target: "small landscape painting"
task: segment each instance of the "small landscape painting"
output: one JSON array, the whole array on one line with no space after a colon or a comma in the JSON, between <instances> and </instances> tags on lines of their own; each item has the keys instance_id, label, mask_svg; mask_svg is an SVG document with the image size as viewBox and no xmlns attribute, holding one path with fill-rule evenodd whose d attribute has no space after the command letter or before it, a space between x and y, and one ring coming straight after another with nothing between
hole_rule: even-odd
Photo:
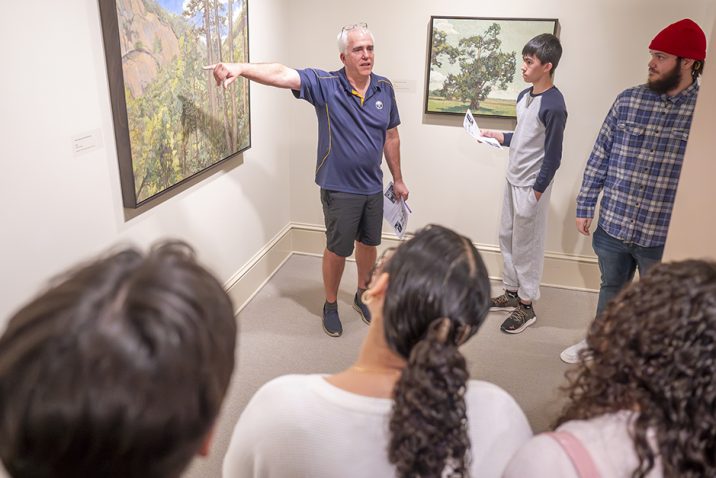
<instances>
[{"instance_id":1,"label":"small landscape painting","mask_svg":"<svg viewBox=\"0 0 716 478\"><path fill-rule=\"evenodd\" d=\"M464 115L468 107L474 115L504 117L516 117L515 105L518 92L529 86L523 82L520 69L522 64L522 48L532 38L543 33L558 34L558 19L515 19L493 18L443 17L432 16L430 22L430 48L426 86L425 113L440 113Z\"/></svg>"}]
</instances>

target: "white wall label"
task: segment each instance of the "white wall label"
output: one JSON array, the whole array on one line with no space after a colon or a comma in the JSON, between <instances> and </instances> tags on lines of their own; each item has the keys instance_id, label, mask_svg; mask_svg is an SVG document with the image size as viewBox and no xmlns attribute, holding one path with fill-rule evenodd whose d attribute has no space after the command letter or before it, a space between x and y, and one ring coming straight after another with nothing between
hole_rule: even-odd
<instances>
[{"instance_id":1,"label":"white wall label","mask_svg":"<svg viewBox=\"0 0 716 478\"><path fill-rule=\"evenodd\" d=\"M395 91L415 93L416 89L416 84L415 80L391 80Z\"/></svg>"},{"instance_id":2,"label":"white wall label","mask_svg":"<svg viewBox=\"0 0 716 478\"><path fill-rule=\"evenodd\" d=\"M102 138L101 131L99 129L77 135L72 138L72 148L74 156L78 156L85 153L96 149L102 145Z\"/></svg>"}]
</instances>

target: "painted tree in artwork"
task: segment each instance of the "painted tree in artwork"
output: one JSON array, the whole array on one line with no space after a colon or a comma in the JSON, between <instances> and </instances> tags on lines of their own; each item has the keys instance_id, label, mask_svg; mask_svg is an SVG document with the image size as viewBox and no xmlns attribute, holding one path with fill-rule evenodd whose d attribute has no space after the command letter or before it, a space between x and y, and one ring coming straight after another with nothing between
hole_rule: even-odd
<instances>
[{"instance_id":1,"label":"painted tree in artwork","mask_svg":"<svg viewBox=\"0 0 716 478\"><path fill-rule=\"evenodd\" d=\"M247 13L245 0L188 0L174 10L166 9L175 4L161 0L117 0L122 12L132 12L122 24L122 43L125 47L123 58L125 93L136 201L141 202L249 146L249 110L246 79L237 81L236 87L228 90L217 88L210 73L203 70L202 66L220 61L247 61Z\"/></svg>"},{"instance_id":2,"label":"painted tree in artwork","mask_svg":"<svg viewBox=\"0 0 716 478\"><path fill-rule=\"evenodd\" d=\"M225 0L225 6L218 0L214 0L214 20L217 32L216 37L222 39L217 44L218 61L234 62L248 57L246 49L246 25L247 13L245 0ZM217 89L219 96L219 103L223 113L223 125L225 140L230 149L240 148L242 144L248 140L248 131L246 127L248 123L248 80L242 78L236 81L233 89ZM238 9L234 10L234 4L237 4ZM239 97L241 101L237 101Z\"/></svg>"},{"instance_id":3,"label":"painted tree in artwork","mask_svg":"<svg viewBox=\"0 0 716 478\"><path fill-rule=\"evenodd\" d=\"M227 40L228 48L228 62L235 62L234 49L234 37L235 33L234 26L234 12L233 8L234 0L228 0L227 12L228 24L228 36ZM231 114L230 136L236 141L238 134L237 114ZM232 112L237 112L236 94L230 95L231 109Z\"/></svg>"},{"instance_id":4,"label":"painted tree in artwork","mask_svg":"<svg viewBox=\"0 0 716 478\"><path fill-rule=\"evenodd\" d=\"M230 62L237 61L244 61L248 60L247 23L248 16L246 0L228 0L227 12L227 18L230 18L228 35L223 44L224 59L228 57ZM249 99L248 95L249 81L243 78L234 82L232 90L224 90L225 94L229 95L232 113L229 127L236 142L237 148L244 148L249 142ZM238 7L235 11L234 4Z\"/></svg>"},{"instance_id":5,"label":"painted tree in artwork","mask_svg":"<svg viewBox=\"0 0 716 478\"><path fill-rule=\"evenodd\" d=\"M202 18L202 24L193 29L197 39L201 39L206 46L204 63L209 65L224 61L232 62L246 57L245 45L246 39L246 2L238 0L189 0L184 5L183 15L187 18ZM221 133L227 152L245 147L248 142L248 132L241 128L242 118L248 116L248 97L241 96L242 102L237 102L236 89L227 90L216 88L212 76L206 74L206 94L209 100L208 115L218 121L218 124L211 123L212 127L220 127L209 133L212 137ZM247 87L244 80L236 81L239 94L243 94ZM239 4L239 10L234 9L235 4Z\"/></svg>"},{"instance_id":6,"label":"painted tree in artwork","mask_svg":"<svg viewBox=\"0 0 716 478\"><path fill-rule=\"evenodd\" d=\"M460 67L460 72L456 74L451 73L447 77L440 92L441 96L469 103L470 110L478 110L481 102L485 100L494 87L504 89L512 81L516 66L516 51L506 52L501 51L502 42L499 37L501 28L499 24L493 22L484 33L460 39L457 47L450 47L444 43L446 38L436 35L438 43L438 53L432 61L440 61L444 57L451 63L457 62Z\"/></svg>"},{"instance_id":7,"label":"painted tree in artwork","mask_svg":"<svg viewBox=\"0 0 716 478\"><path fill-rule=\"evenodd\" d=\"M220 109L222 111L223 129L225 141L228 149L233 151L235 139L232 130L230 127L230 98L227 97L227 91L223 88L217 90ZM215 27L216 29L218 61L223 62L224 56L222 51L221 32L226 29L226 25L232 23L229 15L224 16L220 11L219 4L219 0L213 0L214 15ZM229 5L232 0L228 0Z\"/></svg>"},{"instance_id":8,"label":"painted tree in artwork","mask_svg":"<svg viewBox=\"0 0 716 478\"><path fill-rule=\"evenodd\" d=\"M209 5L209 0L190 0L185 4L183 15L188 18L193 18L201 15L202 21L202 25L194 28L198 40L199 35L203 35L206 48L206 64L209 65L216 63L213 46L214 44L212 36L211 19L211 9ZM206 91L209 92L209 112L212 116L216 114L216 98L213 93L213 82L210 76L207 75L206 82Z\"/></svg>"},{"instance_id":9,"label":"painted tree in artwork","mask_svg":"<svg viewBox=\"0 0 716 478\"><path fill-rule=\"evenodd\" d=\"M431 67L440 68L445 60L448 61L453 64L460 54L460 50L457 48L450 45L447 41L447 33L444 31L436 29L433 33L431 53L430 63Z\"/></svg>"}]
</instances>

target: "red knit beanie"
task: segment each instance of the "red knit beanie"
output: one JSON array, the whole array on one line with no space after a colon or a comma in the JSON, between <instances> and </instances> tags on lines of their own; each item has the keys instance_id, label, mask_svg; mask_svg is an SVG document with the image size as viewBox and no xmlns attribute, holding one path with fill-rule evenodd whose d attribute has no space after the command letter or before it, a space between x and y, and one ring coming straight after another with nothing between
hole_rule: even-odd
<instances>
[{"instance_id":1,"label":"red knit beanie","mask_svg":"<svg viewBox=\"0 0 716 478\"><path fill-rule=\"evenodd\" d=\"M649 45L649 49L659 51L680 57L704 61L706 56L706 38L702 29L693 21L689 19L683 19L666 27L655 36Z\"/></svg>"}]
</instances>

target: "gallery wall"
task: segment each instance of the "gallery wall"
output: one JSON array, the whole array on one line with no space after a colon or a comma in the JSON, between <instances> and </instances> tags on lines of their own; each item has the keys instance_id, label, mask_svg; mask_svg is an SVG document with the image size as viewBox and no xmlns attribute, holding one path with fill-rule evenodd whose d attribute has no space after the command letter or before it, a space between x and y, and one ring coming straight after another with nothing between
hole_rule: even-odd
<instances>
[{"instance_id":1,"label":"gallery wall","mask_svg":"<svg viewBox=\"0 0 716 478\"><path fill-rule=\"evenodd\" d=\"M711 0L676 2L672 0L594 0L575 2L564 0L492 2L476 2L471 0L391 2L368 0L362 2L360 10L346 8L343 3L320 0L305 0L287 3L290 18L290 59L295 67L317 66L326 69L337 69L340 64L334 38L341 25L366 21L376 37L376 73L407 83L409 91L396 92L402 121L400 128L404 179L411 191L409 203L413 211L409 226L411 230L432 222L438 222L453 227L488 249L497 245L500 205L505 183L504 172L508 153L477 144L467 136L462 128L462 117L423 115L429 20L431 15L444 16L555 18L560 20L564 53L554 79L565 97L569 113L564 143L563 163L556 176L551 202L548 235L546 245L547 254L567 259L593 257L590 239L577 234L574 224L576 195L580 187L582 171L604 117L619 91L646 81L649 41L661 28L684 17L691 17L699 23L709 35L716 17L716 4ZM293 128L291 144L291 218L298 223L322 225L322 218L317 188L313 182L316 137L315 112L307 103L296 101L290 107ZM510 120L478 119L481 127L511 129L513 124ZM321 21L316 21L315 12L321 10Z\"/></svg>"},{"instance_id":2,"label":"gallery wall","mask_svg":"<svg viewBox=\"0 0 716 478\"><path fill-rule=\"evenodd\" d=\"M263 88L251 89L253 148L192 186L184 189L136 217L127 216L122 207L105 62L97 0L56 1L40 0L29 2L9 2L0 18L0 38L4 66L0 81L0 163L0 275L0 331L11 311L38 291L48 277L119 242L144 247L163 237L182 238L195 246L202 260L212 269L225 282L289 223L289 180L288 157L290 138L282 129L281 118L285 119L282 98ZM249 3L251 57L269 57L288 62L284 24L289 20L280 1L264 0ZM70 138L94 131L102 138L98 148L75 157Z\"/></svg>"}]
</instances>

